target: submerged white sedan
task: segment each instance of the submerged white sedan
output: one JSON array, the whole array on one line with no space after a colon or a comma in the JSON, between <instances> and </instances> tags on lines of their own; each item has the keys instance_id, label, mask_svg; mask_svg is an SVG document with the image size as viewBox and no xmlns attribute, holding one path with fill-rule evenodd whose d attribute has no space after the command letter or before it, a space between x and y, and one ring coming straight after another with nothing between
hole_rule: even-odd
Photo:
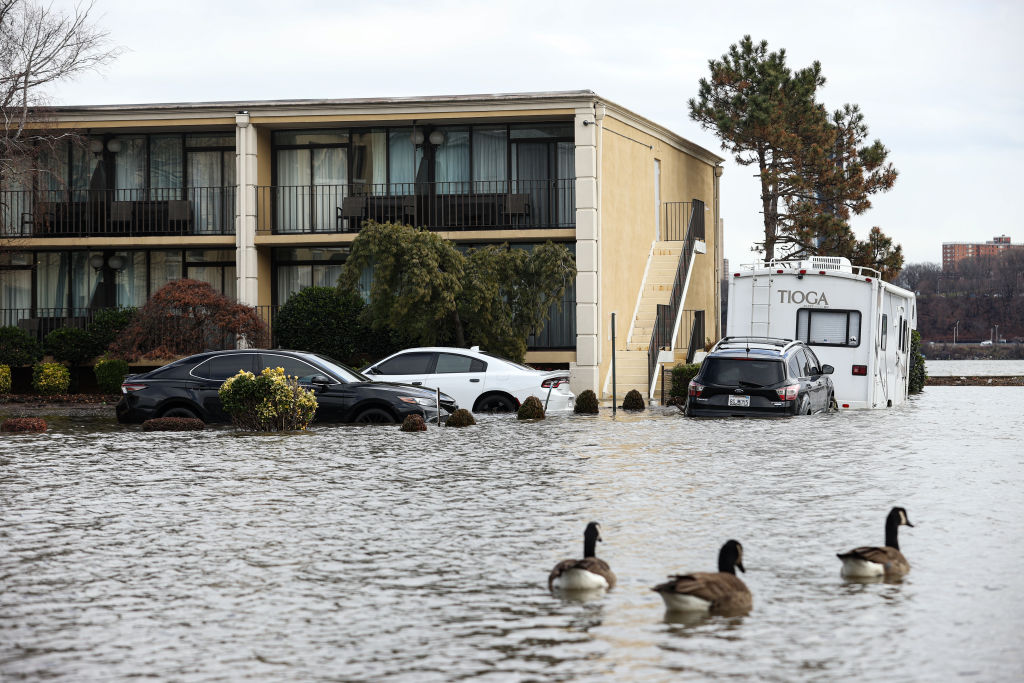
<instances>
[{"instance_id":1,"label":"submerged white sedan","mask_svg":"<svg viewBox=\"0 0 1024 683\"><path fill-rule=\"evenodd\" d=\"M516 411L523 401L531 395L540 399L548 411L564 411L573 409L575 397L569 387L569 376L566 370L542 371L480 351L479 347L466 348L446 347L419 347L403 350L363 369L362 373L376 381L388 381L437 389L454 398L460 407L464 407L475 413Z\"/></svg>"}]
</instances>

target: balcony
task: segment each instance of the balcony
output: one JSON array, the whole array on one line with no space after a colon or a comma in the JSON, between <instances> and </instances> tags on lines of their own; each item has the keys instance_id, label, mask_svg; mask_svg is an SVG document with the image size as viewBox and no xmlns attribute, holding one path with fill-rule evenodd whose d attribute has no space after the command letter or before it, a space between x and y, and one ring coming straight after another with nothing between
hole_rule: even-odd
<instances>
[{"instance_id":1,"label":"balcony","mask_svg":"<svg viewBox=\"0 0 1024 683\"><path fill-rule=\"evenodd\" d=\"M571 178L543 180L482 181L415 183L266 186L257 187L257 220L260 232L275 234L323 234L357 232L364 221L393 222L439 231L575 228L575 181Z\"/></svg>"},{"instance_id":2,"label":"balcony","mask_svg":"<svg viewBox=\"0 0 1024 683\"><path fill-rule=\"evenodd\" d=\"M0 191L0 228L4 237L42 238L49 237L113 237L169 235L227 235L235 233L235 186L221 187L157 188L132 190Z\"/></svg>"}]
</instances>

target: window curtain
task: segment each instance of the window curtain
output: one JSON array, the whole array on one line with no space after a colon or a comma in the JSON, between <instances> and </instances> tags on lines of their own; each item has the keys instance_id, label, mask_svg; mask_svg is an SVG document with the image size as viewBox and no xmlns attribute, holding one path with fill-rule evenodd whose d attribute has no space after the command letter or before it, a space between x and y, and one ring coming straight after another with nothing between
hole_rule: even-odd
<instances>
[{"instance_id":1,"label":"window curtain","mask_svg":"<svg viewBox=\"0 0 1024 683\"><path fill-rule=\"evenodd\" d=\"M4 310L4 325L15 325L19 319L30 317L31 297L31 284L32 274L30 269L14 269L10 270L0 270L0 303Z\"/></svg>"},{"instance_id":2,"label":"window curtain","mask_svg":"<svg viewBox=\"0 0 1024 683\"><path fill-rule=\"evenodd\" d=\"M277 295L276 300L280 306L286 303L291 296L304 288L312 285L312 265L282 265L277 267Z\"/></svg>"},{"instance_id":3,"label":"window curtain","mask_svg":"<svg viewBox=\"0 0 1024 683\"><path fill-rule=\"evenodd\" d=\"M333 231L340 215L340 211L347 189L347 148L322 148L312 150L313 175L315 208L314 215L315 222L314 229L320 231Z\"/></svg>"},{"instance_id":4,"label":"window curtain","mask_svg":"<svg viewBox=\"0 0 1024 683\"><path fill-rule=\"evenodd\" d=\"M150 197L156 200L169 200L182 199L183 177L183 161L182 138L177 135L155 135L150 138Z\"/></svg>"},{"instance_id":5,"label":"window curtain","mask_svg":"<svg viewBox=\"0 0 1024 683\"><path fill-rule=\"evenodd\" d=\"M234 206L221 188L234 182L234 153L218 151L189 151L186 156L189 194L197 233L222 233L226 225L233 226Z\"/></svg>"},{"instance_id":6,"label":"window curtain","mask_svg":"<svg viewBox=\"0 0 1024 683\"><path fill-rule=\"evenodd\" d=\"M312 268L312 283L314 286L327 287L336 287L343 268L342 264L330 264L328 265L314 265Z\"/></svg>"},{"instance_id":7,"label":"window curtain","mask_svg":"<svg viewBox=\"0 0 1024 683\"><path fill-rule=\"evenodd\" d=\"M416 168L418 162L417 155L418 149L413 143L411 137L413 132L413 128L400 128L389 130L389 150L390 178L389 193L393 195L404 195L413 194Z\"/></svg>"},{"instance_id":8,"label":"window curtain","mask_svg":"<svg viewBox=\"0 0 1024 683\"><path fill-rule=\"evenodd\" d=\"M145 304L147 299L147 287L146 256L145 251L116 252L124 259L125 267L120 271L115 273L116 282L115 293L115 304L119 307L128 307L132 306L139 307Z\"/></svg>"},{"instance_id":9,"label":"window curtain","mask_svg":"<svg viewBox=\"0 0 1024 683\"><path fill-rule=\"evenodd\" d=\"M146 151L145 138L141 136L135 137L119 137L114 139L121 143L121 148L114 156L115 176L113 186L115 190L115 200L128 201L141 199L141 190L145 187L146 175Z\"/></svg>"},{"instance_id":10,"label":"window curtain","mask_svg":"<svg viewBox=\"0 0 1024 683\"><path fill-rule=\"evenodd\" d=\"M155 250L150 252L149 291L154 293L169 282L182 278L182 252L178 250Z\"/></svg>"},{"instance_id":11,"label":"window curtain","mask_svg":"<svg viewBox=\"0 0 1024 683\"><path fill-rule=\"evenodd\" d=\"M72 150L72 166L71 183L72 197L74 201L86 201L90 198L88 190L92 187L105 186L105 180L100 163L100 156L89 151L88 146L89 142L85 141L84 147L74 146Z\"/></svg>"},{"instance_id":12,"label":"window curtain","mask_svg":"<svg viewBox=\"0 0 1024 683\"><path fill-rule=\"evenodd\" d=\"M548 183L548 164L549 144L543 142L537 143L517 142L512 144L513 178L513 192L530 194L530 210L529 221L530 225L543 225L550 221L551 193Z\"/></svg>"},{"instance_id":13,"label":"window curtain","mask_svg":"<svg viewBox=\"0 0 1024 683\"><path fill-rule=\"evenodd\" d=\"M277 186L275 192L277 233L296 233L309 231L309 224L311 171L310 166L310 149L283 149L277 151Z\"/></svg>"},{"instance_id":14,"label":"window curtain","mask_svg":"<svg viewBox=\"0 0 1024 683\"><path fill-rule=\"evenodd\" d=\"M463 130L440 129L444 132L444 140L435 150L435 179L437 183L437 194L455 194L468 192L469 186L469 166L470 162L469 143L469 131Z\"/></svg>"},{"instance_id":15,"label":"window curtain","mask_svg":"<svg viewBox=\"0 0 1024 683\"><path fill-rule=\"evenodd\" d=\"M40 310L45 309L49 312L44 315L62 316L66 314L68 279L68 252L39 252L37 256L36 293L37 305Z\"/></svg>"},{"instance_id":16,"label":"window curtain","mask_svg":"<svg viewBox=\"0 0 1024 683\"><path fill-rule=\"evenodd\" d=\"M74 251L72 255L71 280L72 284L70 306L75 311L89 308L102 281L102 271L97 272L89 263L90 257L94 255L103 256L102 252L86 251Z\"/></svg>"},{"instance_id":17,"label":"window curtain","mask_svg":"<svg viewBox=\"0 0 1024 683\"><path fill-rule=\"evenodd\" d=\"M352 182L360 187L354 189L365 194L384 194L387 188L387 133L383 130L374 130L367 133L352 134L353 163Z\"/></svg>"},{"instance_id":18,"label":"window curtain","mask_svg":"<svg viewBox=\"0 0 1024 683\"><path fill-rule=\"evenodd\" d=\"M474 191L479 192L494 193L506 191L507 169L507 129L503 126L491 128L475 127L472 132L472 160Z\"/></svg>"},{"instance_id":19,"label":"window curtain","mask_svg":"<svg viewBox=\"0 0 1024 683\"><path fill-rule=\"evenodd\" d=\"M556 148L556 161L557 181L553 190L555 194L554 200L557 207L556 219L558 226L570 227L575 225L575 172L574 143L568 142L558 142Z\"/></svg>"}]
</instances>

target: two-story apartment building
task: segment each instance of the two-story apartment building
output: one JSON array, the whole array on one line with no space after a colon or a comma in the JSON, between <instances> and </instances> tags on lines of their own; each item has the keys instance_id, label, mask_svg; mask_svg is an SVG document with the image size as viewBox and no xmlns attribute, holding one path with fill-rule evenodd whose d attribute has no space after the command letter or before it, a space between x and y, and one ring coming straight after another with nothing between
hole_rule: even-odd
<instances>
[{"instance_id":1,"label":"two-story apartment building","mask_svg":"<svg viewBox=\"0 0 1024 683\"><path fill-rule=\"evenodd\" d=\"M32 179L4 179L0 192L5 249L0 254L0 323L42 333L56 325L79 324L100 307L142 305L163 283L185 277L202 280L268 316L302 286L333 285L363 220L396 221L430 229L463 246L507 242L524 248L548 240L566 245L577 257L578 276L567 292L563 308L531 342L527 362L570 366L574 390L608 390L612 352L610 314L617 314L618 387L649 386L658 375L658 351L689 346L695 321L708 321L692 345L718 336L721 249L719 183L721 158L656 124L587 90L503 95L60 107L51 113L56 125L82 133L86 144L60 147L47 160L50 171Z\"/></svg>"}]
</instances>

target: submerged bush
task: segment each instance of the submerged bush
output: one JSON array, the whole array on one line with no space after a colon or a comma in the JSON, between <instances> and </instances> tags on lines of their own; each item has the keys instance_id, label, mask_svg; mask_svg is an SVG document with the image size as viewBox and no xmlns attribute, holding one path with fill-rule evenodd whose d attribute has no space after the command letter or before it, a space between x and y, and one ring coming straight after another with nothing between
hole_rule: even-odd
<instances>
[{"instance_id":1,"label":"submerged bush","mask_svg":"<svg viewBox=\"0 0 1024 683\"><path fill-rule=\"evenodd\" d=\"M476 425L476 421L470 410L459 408L452 413L445 422L445 425L451 427L462 427Z\"/></svg>"},{"instance_id":2,"label":"submerged bush","mask_svg":"<svg viewBox=\"0 0 1024 683\"><path fill-rule=\"evenodd\" d=\"M163 417L146 420L142 424L143 431L195 431L205 429L205 423L199 418Z\"/></svg>"},{"instance_id":3,"label":"submerged bush","mask_svg":"<svg viewBox=\"0 0 1024 683\"><path fill-rule=\"evenodd\" d=\"M645 408L645 403L643 398L639 391L632 389L625 395L622 407L624 410L637 411L643 411Z\"/></svg>"},{"instance_id":4,"label":"submerged bush","mask_svg":"<svg viewBox=\"0 0 1024 683\"><path fill-rule=\"evenodd\" d=\"M597 414L599 411L599 403L596 394L593 390L587 389L582 392L576 399L573 412L581 414Z\"/></svg>"},{"instance_id":5,"label":"submerged bush","mask_svg":"<svg viewBox=\"0 0 1024 683\"><path fill-rule=\"evenodd\" d=\"M80 366L95 355L91 335L84 329L76 327L64 327L53 330L44 337L44 351L58 361L66 363L71 367Z\"/></svg>"},{"instance_id":6,"label":"submerged bush","mask_svg":"<svg viewBox=\"0 0 1024 683\"><path fill-rule=\"evenodd\" d=\"M121 359L113 358L101 358L93 368L99 390L104 393L115 394L120 392L120 388L122 383L129 372L129 366L127 362Z\"/></svg>"},{"instance_id":7,"label":"submerged bush","mask_svg":"<svg viewBox=\"0 0 1024 683\"><path fill-rule=\"evenodd\" d=\"M410 432L427 431L427 426L422 415L416 414L411 414L406 416L400 428L401 431L406 432Z\"/></svg>"},{"instance_id":8,"label":"submerged bush","mask_svg":"<svg viewBox=\"0 0 1024 683\"><path fill-rule=\"evenodd\" d=\"M673 367L671 371L671 382L670 397L683 399L687 396L689 383L698 373L700 369L700 363L695 363L687 364L681 363Z\"/></svg>"},{"instance_id":9,"label":"submerged bush","mask_svg":"<svg viewBox=\"0 0 1024 683\"><path fill-rule=\"evenodd\" d=\"M0 328L0 363L13 367L28 366L42 359L43 353L42 348L38 341L19 327L9 326Z\"/></svg>"},{"instance_id":10,"label":"submerged bush","mask_svg":"<svg viewBox=\"0 0 1024 683\"><path fill-rule=\"evenodd\" d=\"M921 338L920 334L917 330L913 330L911 334L910 363L910 374L908 380L908 393L911 394L919 393L923 390L927 377L924 357L921 353L920 349L921 345Z\"/></svg>"},{"instance_id":11,"label":"submerged bush","mask_svg":"<svg viewBox=\"0 0 1024 683\"><path fill-rule=\"evenodd\" d=\"M70 385L70 373L67 367L60 363L37 363L33 368L32 387L40 394L47 395L66 394Z\"/></svg>"},{"instance_id":12,"label":"submerged bush","mask_svg":"<svg viewBox=\"0 0 1024 683\"><path fill-rule=\"evenodd\" d=\"M519 408L517 414L517 419L521 420L544 419L545 415L544 408L539 398L535 396L529 396L522 404Z\"/></svg>"},{"instance_id":13,"label":"submerged bush","mask_svg":"<svg viewBox=\"0 0 1024 683\"><path fill-rule=\"evenodd\" d=\"M248 371L242 371L225 381L219 390L219 394L223 408L231 417L234 424L241 429L249 431L289 431L306 429L314 417L318 404L314 393L300 386L296 377L286 376L282 368L265 368L258 376Z\"/></svg>"},{"instance_id":14,"label":"submerged bush","mask_svg":"<svg viewBox=\"0 0 1024 683\"><path fill-rule=\"evenodd\" d=\"M6 365L0 365L0 394L5 394L10 393L12 383L10 366Z\"/></svg>"},{"instance_id":15,"label":"submerged bush","mask_svg":"<svg viewBox=\"0 0 1024 683\"><path fill-rule=\"evenodd\" d=\"M11 418L4 421L0 426L0 432L10 432L14 433L23 432L45 432L47 429L47 424L45 420L41 418L21 417Z\"/></svg>"}]
</instances>

